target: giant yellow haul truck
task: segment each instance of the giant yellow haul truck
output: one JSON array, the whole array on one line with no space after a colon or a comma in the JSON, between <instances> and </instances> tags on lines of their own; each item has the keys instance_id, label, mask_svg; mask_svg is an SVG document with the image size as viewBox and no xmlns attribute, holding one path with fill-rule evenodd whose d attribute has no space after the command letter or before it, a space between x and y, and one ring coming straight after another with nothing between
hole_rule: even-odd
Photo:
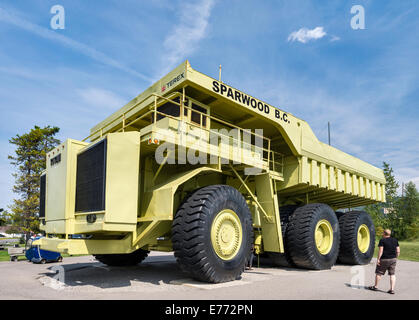
<instances>
[{"instance_id":1,"label":"giant yellow haul truck","mask_svg":"<svg viewBox=\"0 0 419 320\"><path fill-rule=\"evenodd\" d=\"M275 264L318 270L331 268L337 260L349 264L367 264L374 252L375 230L371 218L363 211L338 212L342 208L352 208L385 201L385 180L382 170L319 141L305 121L195 70L186 61L119 110L92 128L89 136L83 142L69 139L47 154L47 168L41 179L40 217L46 236L38 242L42 249L71 254L92 254L101 262L111 266L134 265L142 261L150 251L173 251L180 267L194 278L202 281L218 283L237 279L243 271L252 251L269 256Z\"/></svg>"}]
</instances>

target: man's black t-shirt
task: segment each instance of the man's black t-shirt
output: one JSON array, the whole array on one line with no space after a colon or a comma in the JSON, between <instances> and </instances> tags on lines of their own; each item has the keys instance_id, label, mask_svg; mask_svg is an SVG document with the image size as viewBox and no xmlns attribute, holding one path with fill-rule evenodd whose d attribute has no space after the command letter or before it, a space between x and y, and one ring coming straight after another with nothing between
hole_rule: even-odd
<instances>
[{"instance_id":1,"label":"man's black t-shirt","mask_svg":"<svg viewBox=\"0 0 419 320\"><path fill-rule=\"evenodd\" d=\"M394 238L388 237L390 238L384 238L380 239L378 246L379 247L383 247L383 253L381 257L381 259L393 259L397 257L396 250L396 249L399 245L398 240Z\"/></svg>"}]
</instances>

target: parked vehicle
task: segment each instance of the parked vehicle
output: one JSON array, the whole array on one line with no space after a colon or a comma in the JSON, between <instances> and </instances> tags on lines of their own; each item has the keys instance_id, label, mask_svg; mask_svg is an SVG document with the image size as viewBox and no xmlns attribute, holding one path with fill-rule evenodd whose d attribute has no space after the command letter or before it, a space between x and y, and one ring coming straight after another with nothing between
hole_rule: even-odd
<instances>
[{"instance_id":1,"label":"parked vehicle","mask_svg":"<svg viewBox=\"0 0 419 320\"><path fill-rule=\"evenodd\" d=\"M29 239L26 246L26 250L25 255L28 260L34 263L39 263L44 264L48 262L61 262L63 258L62 257L60 253L41 249L39 245L33 245L33 242L42 238L43 237L36 237L33 239Z\"/></svg>"}]
</instances>

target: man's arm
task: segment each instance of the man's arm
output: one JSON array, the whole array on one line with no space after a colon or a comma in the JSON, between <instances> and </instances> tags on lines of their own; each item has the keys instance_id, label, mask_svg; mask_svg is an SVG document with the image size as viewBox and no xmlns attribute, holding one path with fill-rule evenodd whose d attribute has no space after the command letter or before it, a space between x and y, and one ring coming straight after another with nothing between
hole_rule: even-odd
<instances>
[{"instance_id":1,"label":"man's arm","mask_svg":"<svg viewBox=\"0 0 419 320\"><path fill-rule=\"evenodd\" d=\"M377 261L377 265L380 265L380 260L383 253L383 247L381 246L380 245L379 249Z\"/></svg>"},{"instance_id":2,"label":"man's arm","mask_svg":"<svg viewBox=\"0 0 419 320\"><path fill-rule=\"evenodd\" d=\"M396 248L396 258L398 258L400 254L400 248L398 245Z\"/></svg>"}]
</instances>

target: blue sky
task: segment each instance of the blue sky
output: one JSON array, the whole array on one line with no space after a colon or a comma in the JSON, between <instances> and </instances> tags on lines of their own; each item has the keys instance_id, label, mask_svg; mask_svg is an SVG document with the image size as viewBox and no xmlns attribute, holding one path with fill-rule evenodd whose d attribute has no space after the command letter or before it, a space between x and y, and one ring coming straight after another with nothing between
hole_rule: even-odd
<instances>
[{"instance_id":1,"label":"blue sky","mask_svg":"<svg viewBox=\"0 0 419 320\"><path fill-rule=\"evenodd\" d=\"M308 122L320 140L327 142L327 121L332 125L332 145L377 166L384 161L391 163L400 182L414 181L419 187L419 4L418 0L388 1L318 1L301 0L297 1L209 0L188 1L150 0L110 0L96 1L66 0L10 1L0 0L0 105L2 124L0 128L0 208L7 206L15 196L12 192L13 170L6 156L14 152L8 141L12 136L26 132L35 125L54 125L62 128L58 138L81 139L88 135L90 128L144 90L155 80L187 58L195 69L217 78L219 64L223 65L223 81L254 96L281 108ZM52 30L50 8L57 3L65 8L65 29ZM350 23L352 18L351 9L355 4L365 7L365 30L353 30Z\"/></svg>"}]
</instances>

